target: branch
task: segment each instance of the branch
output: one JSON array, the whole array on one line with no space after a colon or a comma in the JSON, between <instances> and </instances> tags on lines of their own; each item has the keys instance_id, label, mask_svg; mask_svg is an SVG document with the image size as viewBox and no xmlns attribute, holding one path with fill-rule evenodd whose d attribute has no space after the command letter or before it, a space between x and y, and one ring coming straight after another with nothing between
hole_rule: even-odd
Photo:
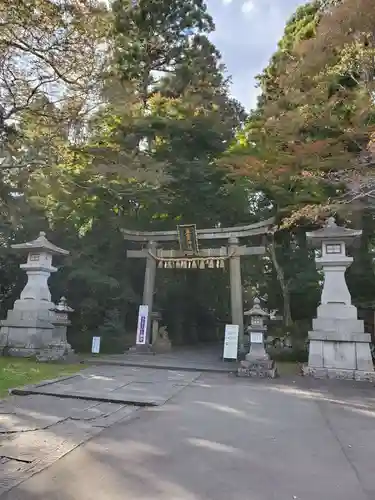
<instances>
[{"instance_id":1,"label":"branch","mask_svg":"<svg viewBox=\"0 0 375 500\"><path fill-rule=\"evenodd\" d=\"M13 106L13 108L5 115L4 120L8 120L12 115L27 108L31 102L32 99L36 94L40 88L44 85L49 83L53 83L56 79L47 79L42 81L32 89L26 101L23 105Z\"/></svg>"},{"instance_id":2,"label":"branch","mask_svg":"<svg viewBox=\"0 0 375 500\"><path fill-rule=\"evenodd\" d=\"M14 47L24 52L32 54L39 59L45 62L54 72L61 80L70 85L76 85L81 86L78 82L78 77L75 81L70 79L59 70L57 68L54 63L45 56L24 42L23 41L24 46L18 42L12 41L6 41L3 43L9 47Z\"/></svg>"}]
</instances>

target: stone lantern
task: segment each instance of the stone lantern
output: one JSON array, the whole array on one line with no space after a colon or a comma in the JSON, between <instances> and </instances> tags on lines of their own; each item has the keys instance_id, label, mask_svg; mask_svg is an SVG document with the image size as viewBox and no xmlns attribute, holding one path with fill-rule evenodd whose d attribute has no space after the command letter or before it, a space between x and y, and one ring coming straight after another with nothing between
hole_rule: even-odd
<instances>
[{"instance_id":1,"label":"stone lantern","mask_svg":"<svg viewBox=\"0 0 375 500\"><path fill-rule=\"evenodd\" d=\"M73 356L74 352L67 340L67 328L71 323L68 316L70 313L75 311L67 305L67 301L65 297L61 297L59 303L50 309L55 315L50 319L54 327L52 342L48 347L37 356L40 361L56 360Z\"/></svg>"},{"instance_id":2,"label":"stone lantern","mask_svg":"<svg viewBox=\"0 0 375 500\"><path fill-rule=\"evenodd\" d=\"M362 234L362 230L353 230L336 225L334 218L329 218L326 227L312 232L307 233L307 239L312 246L321 249L321 256L315 259L317 267L323 270L324 276L324 282L321 297L321 302L317 310L317 316L313 321L313 329L309 333L309 353L308 366L304 368L304 373L318 377L346 378L359 380L375 378L370 348L370 334L364 334L364 321L357 319L357 309L351 302L351 296L346 283L345 276L346 269L352 264L353 258L346 255L346 247L354 243Z\"/></svg>"},{"instance_id":3,"label":"stone lantern","mask_svg":"<svg viewBox=\"0 0 375 500\"><path fill-rule=\"evenodd\" d=\"M264 335L267 329L264 321L269 318L269 313L265 311L261 308L259 299L255 297L253 306L250 310L245 312L244 315L250 318L249 326L247 328L250 340L250 347L249 352L246 356L244 361L241 362L241 366L238 370L238 376L248 376L269 377L274 378L276 374L274 363L270 358L265 348L265 342Z\"/></svg>"},{"instance_id":4,"label":"stone lantern","mask_svg":"<svg viewBox=\"0 0 375 500\"><path fill-rule=\"evenodd\" d=\"M28 279L19 299L15 301L13 309L8 311L7 318L1 321L0 338L0 350L14 356L26 357L37 355L41 349L45 349L53 343L54 326L52 322L56 314L52 311L54 305L51 301L51 296L48 285L50 274L58 270L52 264L52 256L57 255L66 255L70 253L54 245L46 239L45 233L41 232L38 238L32 241L21 244L12 245L13 249L27 253L27 262L19 267L26 271Z\"/></svg>"}]
</instances>

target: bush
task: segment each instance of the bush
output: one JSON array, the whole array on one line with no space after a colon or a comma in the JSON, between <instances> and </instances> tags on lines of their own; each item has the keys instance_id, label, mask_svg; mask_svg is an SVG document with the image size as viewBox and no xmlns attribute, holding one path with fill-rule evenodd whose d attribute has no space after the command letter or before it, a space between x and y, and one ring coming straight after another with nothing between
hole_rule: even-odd
<instances>
[{"instance_id":1,"label":"bush","mask_svg":"<svg viewBox=\"0 0 375 500\"><path fill-rule=\"evenodd\" d=\"M272 360L282 362L293 362L306 363L308 360L308 351L304 349L292 349L294 348L289 349L279 350L270 348L269 353Z\"/></svg>"}]
</instances>

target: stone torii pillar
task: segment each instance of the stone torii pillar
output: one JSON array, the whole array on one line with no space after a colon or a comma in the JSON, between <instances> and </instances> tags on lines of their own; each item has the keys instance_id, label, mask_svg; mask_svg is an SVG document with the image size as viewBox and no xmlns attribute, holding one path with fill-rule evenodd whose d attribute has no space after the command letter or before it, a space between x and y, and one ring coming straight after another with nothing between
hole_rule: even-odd
<instances>
[{"instance_id":1,"label":"stone torii pillar","mask_svg":"<svg viewBox=\"0 0 375 500\"><path fill-rule=\"evenodd\" d=\"M243 309L242 283L241 272L239 238L235 237L229 237L229 255L232 255L229 259L230 279L231 314L232 319L232 323L239 326L239 351L244 353L244 332Z\"/></svg>"},{"instance_id":2,"label":"stone torii pillar","mask_svg":"<svg viewBox=\"0 0 375 500\"><path fill-rule=\"evenodd\" d=\"M28 253L26 264L20 264L20 268L26 271L28 277L28 281L21 294L19 299L15 301L13 309L8 311L7 318L1 321L0 338L0 350L10 355L24 357L38 355L40 351L48 348L53 345L54 326L52 322L54 315L53 309L56 305L51 302L51 296L48 285L50 274L58 270L52 264L52 255L68 255L69 252L54 245L46 239L45 233L41 232L37 239L25 243L12 245L13 249Z\"/></svg>"},{"instance_id":3,"label":"stone torii pillar","mask_svg":"<svg viewBox=\"0 0 375 500\"><path fill-rule=\"evenodd\" d=\"M150 241L147 246L148 254L146 258L146 265L144 281L143 298L143 305L148 305L148 318L146 336L146 344L152 344L151 333L151 320L153 309L154 290L155 286L156 273L156 269L157 265L154 256L156 252L157 245L154 241Z\"/></svg>"}]
</instances>

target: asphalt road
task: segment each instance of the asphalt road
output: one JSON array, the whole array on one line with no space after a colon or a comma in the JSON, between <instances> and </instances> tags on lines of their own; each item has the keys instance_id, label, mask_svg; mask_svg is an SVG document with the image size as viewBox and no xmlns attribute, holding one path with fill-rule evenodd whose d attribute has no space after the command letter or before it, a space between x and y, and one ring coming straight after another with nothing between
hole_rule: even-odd
<instances>
[{"instance_id":1,"label":"asphalt road","mask_svg":"<svg viewBox=\"0 0 375 500\"><path fill-rule=\"evenodd\" d=\"M205 374L181 390L163 405L155 408L141 408L129 419L114 424L69 453L49 467L0 496L1 500L119 500L289 500L375 500L375 389L367 385L329 382L316 383L296 382L254 381L233 379L223 374Z\"/></svg>"}]
</instances>

